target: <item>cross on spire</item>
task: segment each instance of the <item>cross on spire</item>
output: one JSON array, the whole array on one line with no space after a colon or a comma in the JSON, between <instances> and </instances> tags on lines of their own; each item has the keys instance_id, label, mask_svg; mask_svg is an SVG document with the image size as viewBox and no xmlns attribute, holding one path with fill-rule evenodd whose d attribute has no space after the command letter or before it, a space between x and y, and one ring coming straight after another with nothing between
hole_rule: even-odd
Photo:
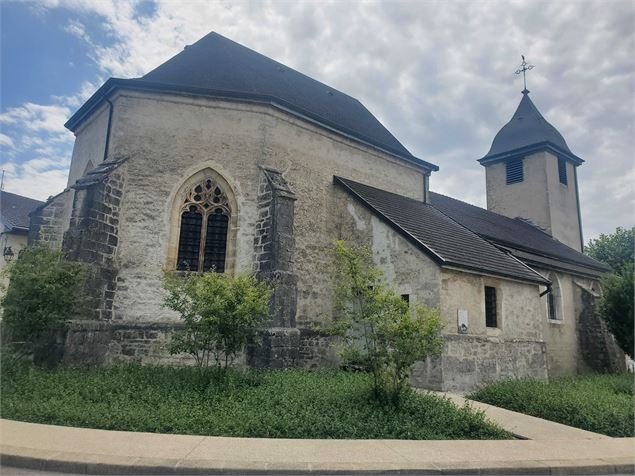
<instances>
[{"instance_id":1,"label":"cross on spire","mask_svg":"<svg viewBox=\"0 0 635 476\"><path fill-rule=\"evenodd\" d=\"M518 75L522 73L523 75L524 86L524 90L521 92L524 94L528 94L530 90L527 90L526 83L526 72L534 68L534 65L528 64L525 59L524 55L521 55L522 61L521 65L520 66L514 73Z\"/></svg>"}]
</instances>

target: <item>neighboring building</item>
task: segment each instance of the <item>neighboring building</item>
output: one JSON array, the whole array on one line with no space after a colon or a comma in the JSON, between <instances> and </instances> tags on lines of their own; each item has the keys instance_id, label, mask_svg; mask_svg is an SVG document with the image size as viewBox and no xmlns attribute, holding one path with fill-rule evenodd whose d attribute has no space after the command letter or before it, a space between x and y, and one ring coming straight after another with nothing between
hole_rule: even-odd
<instances>
[{"instance_id":1,"label":"neighboring building","mask_svg":"<svg viewBox=\"0 0 635 476\"><path fill-rule=\"evenodd\" d=\"M0 191L0 249L2 249L2 256L0 259L0 271L5 267L7 263L16 258L20 250L27 246L27 241L30 222L29 214L39 206L45 204L43 202L8 192L4 191Z\"/></svg>"},{"instance_id":2,"label":"neighboring building","mask_svg":"<svg viewBox=\"0 0 635 476\"><path fill-rule=\"evenodd\" d=\"M90 319L76 322L67 339L66 360L160 362L169 359L164 345L179 318L163 307L162 270L215 270L228 273L253 272L276 285L272 305L274 321L260 344L245 357L251 365L274 367L330 365L336 361L328 336L315 330L334 316L331 242L338 238L369 245L390 286L410 300L440 308L446 341L443 356L415 366L414 383L436 389L469 390L484 381L511 376L544 378L592 369L611 370L625 363L611 336L593 310L600 276L609 268L580 253L582 239L575 170L583 161L571 153L560 134L541 117L525 91L517 113L497 136L491 150L480 162L486 167L489 211L429 191L430 176L439 167L412 155L359 101L212 32L140 79L109 79L65 124L77 135L67 188L33 216L31 239L61 249L71 258L93 263L97 305Z\"/></svg>"}]
</instances>

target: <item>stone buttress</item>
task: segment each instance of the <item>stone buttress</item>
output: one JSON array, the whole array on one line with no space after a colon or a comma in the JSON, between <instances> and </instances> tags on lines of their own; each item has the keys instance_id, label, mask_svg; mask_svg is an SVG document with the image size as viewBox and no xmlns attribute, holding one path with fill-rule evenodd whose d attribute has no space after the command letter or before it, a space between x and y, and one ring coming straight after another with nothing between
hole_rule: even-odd
<instances>
[{"instance_id":1,"label":"stone buttress","mask_svg":"<svg viewBox=\"0 0 635 476\"><path fill-rule=\"evenodd\" d=\"M254 268L258 278L271 284L275 290L270 304L271 318L271 326L263 331L256 342L251 345L248 352L248 364L259 367L283 368L297 365L300 340L300 331L296 327L297 289L297 278L294 267L295 240L294 235L294 205L296 197L279 171L269 168L263 168L258 193L258 218L254 240Z\"/></svg>"}]
</instances>

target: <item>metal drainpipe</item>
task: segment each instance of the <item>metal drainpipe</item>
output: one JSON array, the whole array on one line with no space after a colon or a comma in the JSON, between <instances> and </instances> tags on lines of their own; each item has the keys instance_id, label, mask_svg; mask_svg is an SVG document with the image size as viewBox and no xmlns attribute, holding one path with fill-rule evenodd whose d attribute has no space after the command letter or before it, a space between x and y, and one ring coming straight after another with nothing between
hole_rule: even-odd
<instances>
[{"instance_id":1,"label":"metal drainpipe","mask_svg":"<svg viewBox=\"0 0 635 476\"><path fill-rule=\"evenodd\" d=\"M109 105L108 124L107 123L106 140L104 150L103 162L104 161L106 161L108 155L111 129L113 109L113 103L109 100L111 99L106 99L106 101Z\"/></svg>"},{"instance_id":2,"label":"metal drainpipe","mask_svg":"<svg viewBox=\"0 0 635 476\"><path fill-rule=\"evenodd\" d=\"M581 246L580 252L584 252L583 230L582 227L581 212L579 194L577 175L577 167L575 164L573 167L574 173L575 187L576 199L578 219L579 223L580 243L580 248Z\"/></svg>"}]
</instances>

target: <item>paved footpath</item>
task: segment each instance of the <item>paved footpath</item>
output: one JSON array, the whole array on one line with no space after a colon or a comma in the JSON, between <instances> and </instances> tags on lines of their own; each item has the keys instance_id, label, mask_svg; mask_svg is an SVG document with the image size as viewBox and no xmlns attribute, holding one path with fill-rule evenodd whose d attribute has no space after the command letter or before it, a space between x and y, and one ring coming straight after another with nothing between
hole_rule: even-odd
<instances>
[{"instance_id":1,"label":"paved footpath","mask_svg":"<svg viewBox=\"0 0 635 476\"><path fill-rule=\"evenodd\" d=\"M236 438L157 434L85 429L0 420L0 451L3 465L41 470L90 474L382 474L390 473L417 474L633 474L635 470L635 438L610 438L493 407L469 402L473 407L484 410L489 417L503 427L526 439L498 441L322 440ZM465 401L462 397L451 396L459 405Z\"/></svg>"},{"instance_id":2,"label":"paved footpath","mask_svg":"<svg viewBox=\"0 0 635 476\"><path fill-rule=\"evenodd\" d=\"M586 439L611 439L610 437L535 417L512 411L491 405L467 399L461 396L449 393L431 392L440 396L448 398L460 407L466 404L477 410L483 411L488 419L521 439L542 440L556 440L565 439L569 440ZM419 391L423 394L427 391Z\"/></svg>"}]
</instances>

